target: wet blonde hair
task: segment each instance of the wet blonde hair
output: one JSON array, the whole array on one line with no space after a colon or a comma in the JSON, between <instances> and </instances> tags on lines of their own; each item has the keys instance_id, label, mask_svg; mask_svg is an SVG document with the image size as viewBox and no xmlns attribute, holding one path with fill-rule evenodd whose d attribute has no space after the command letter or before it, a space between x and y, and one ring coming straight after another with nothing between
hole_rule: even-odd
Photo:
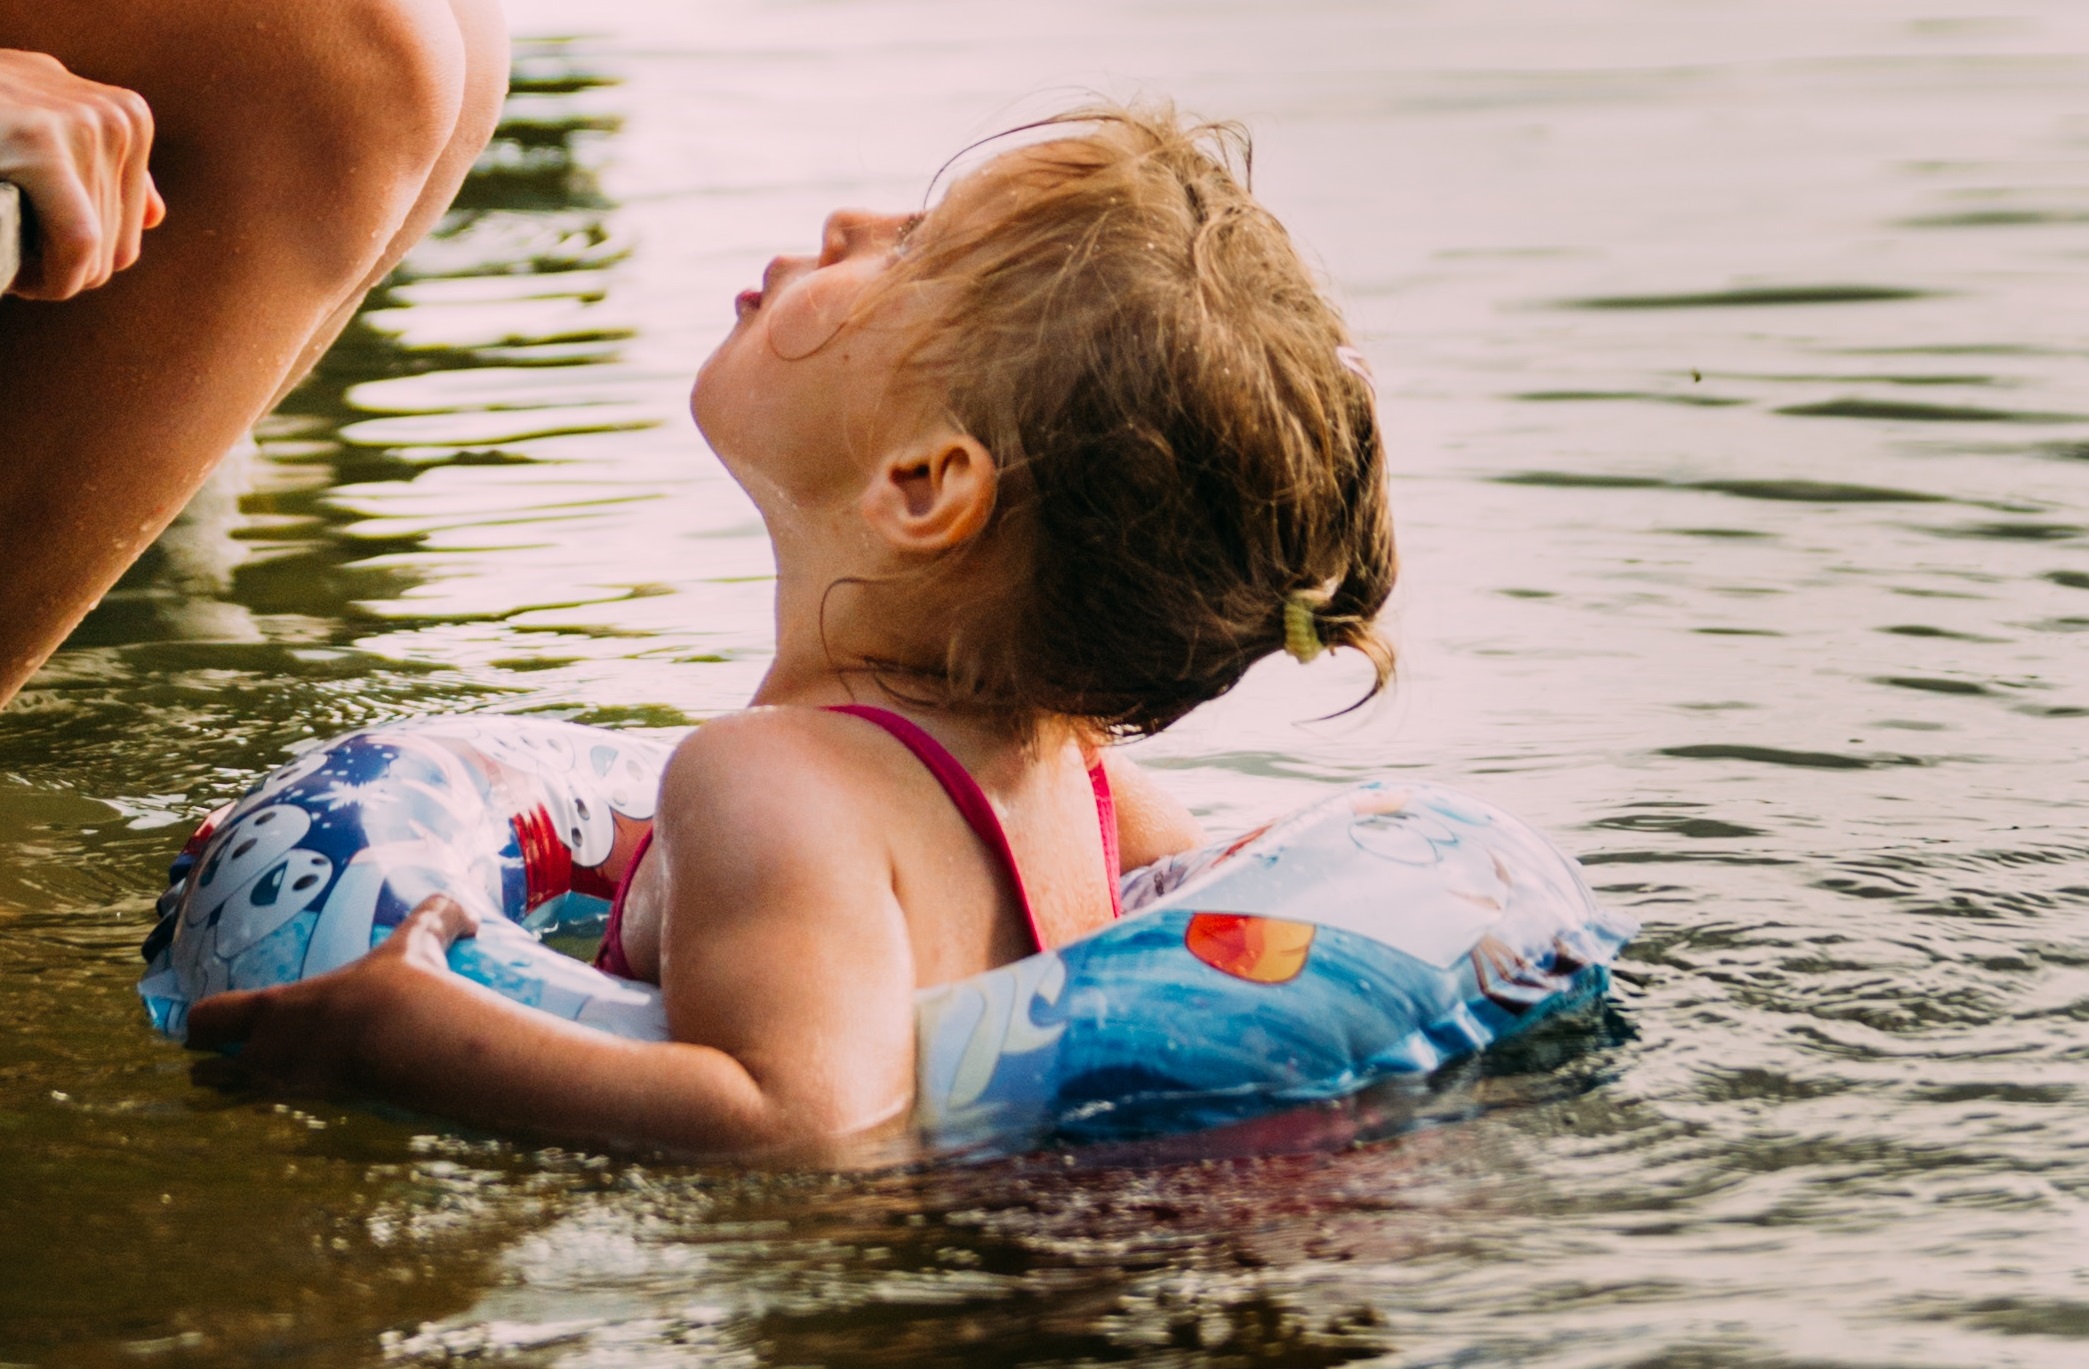
<instances>
[{"instance_id":1,"label":"wet blonde hair","mask_svg":"<svg viewBox=\"0 0 2089 1369\"><path fill-rule=\"evenodd\" d=\"M1185 122L1168 106L1079 108L1047 123L1050 139L1002 156L981 171L1003 214L930 217L890 276L895 285L930 285L936 319L903 368L993 455L1000 473L995 509L981 533L905 584L911 602L950 626L937 661L872 660L894 689L945 706L996 714L1024 728L1055 715L1113 736L1151 734L1231 688L1255 661L1287 645L1287 605L1295 654L1302 627L1322 646L1353 648L1373 664L1372 696L1391 679L1394 652L1374 626L1396 575L1383 447L1370 386L1344 327L1283 228L1245 188L1252 148L1237 126Z\"/></svg>"}]
</instances>

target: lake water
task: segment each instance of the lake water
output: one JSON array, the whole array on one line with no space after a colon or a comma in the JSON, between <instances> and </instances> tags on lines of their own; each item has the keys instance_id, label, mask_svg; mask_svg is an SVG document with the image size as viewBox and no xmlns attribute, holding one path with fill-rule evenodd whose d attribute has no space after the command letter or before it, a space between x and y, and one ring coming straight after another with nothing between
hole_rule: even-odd
<instances>
[{"instance_id":1,"label":"lake water","mask_svg":"<svg viewBox=\"0 0 2089 1369\"><path fill-rule=\"evenodd\" d=\"M0 1362L45 1364L1001 1365L2074 1366L2089 1358L2089 213L2089 9L2076 0L1067 0L1048 6L930 0L517 0L518 78L504 128L447 224L369 304L332 355L0 721ZM911 206L949 151L1089 91L1158 91L1255 129L1259 189L1317 256L1374 358L1396 456L1402 682L1384 707L1314 723L1353 697L1355 666L1276 663L1142 753L1219 830L1373 772L1405 770L1466 786L1548 827L1647 928L1622 964L1613 1018L1445 1080L1372 1123L1369 1143L1273 1157L1097 1153L867 1177L745 1175L527 1148L356 1108L280 1106L193 1088L182 1052L150 1036L131 992L152 895L187 825L306 740L390 717L480 707L665 727L735 708L766 664L769 562L757 522L684 418L686 380L771 252L806 247L833 205Z\"/></svg>"}]
</instances>

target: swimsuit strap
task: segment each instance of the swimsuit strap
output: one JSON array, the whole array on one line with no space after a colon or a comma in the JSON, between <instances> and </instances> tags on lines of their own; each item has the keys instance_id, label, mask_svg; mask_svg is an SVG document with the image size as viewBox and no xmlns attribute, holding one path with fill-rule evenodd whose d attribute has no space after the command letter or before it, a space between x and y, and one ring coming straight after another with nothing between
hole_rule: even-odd
<instances>
[{"instance_id":1,"label":"swimsuit strap","mask_svg":"<svg viewBox=\"0 0 2089 1369\"><path fill-rule=\"evenodd\" d=\"M1006 834L986 794L962 763L928 732L895 711L871 705L853 704L829 706L825 711L848 714L878 726L909 749L939 783L968 825L1003 863L1010 879L1036 949L1042 950L1046 945Z\"/></svg>"},{"instance_id":2,"label":"swimsuit strap","mask_svg":"<svg viewBox=\"0 0 2089 1369\"><path fill-rule=\"evenodd\" d=\"M1099 759L1087 770L1096 805L1114 919L1123 917L1121 893L1122 871L1114 798L1105 768Z\"/></svg>"},{"instance_id":3,"label":"swimsuit strap","mask_svg":"<svg viewBox=\"0 0 2089 1369\"><path fill-rule=\"evenodd\" d=\"M637 842L623 876L618 883L610 909L601 944L593 963L596 969L626 979L638 978L626 957L622 944L621 931L627 897L636 875L653 839L653 826L649 823Z\"/></svg>"}]
</instances>

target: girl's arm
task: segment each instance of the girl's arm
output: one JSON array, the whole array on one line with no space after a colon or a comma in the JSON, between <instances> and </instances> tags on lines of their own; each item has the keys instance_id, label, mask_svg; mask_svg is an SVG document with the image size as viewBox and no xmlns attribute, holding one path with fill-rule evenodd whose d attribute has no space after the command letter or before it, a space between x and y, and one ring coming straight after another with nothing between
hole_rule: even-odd
<instances>
[{"instance_id":1,"label":"girl's arm","mask_svg":"<svg viewBox=\"0 0 2089 1369\"><path fill-rule=\"evenodd\" d=\"M1140 767L1111 748L1101 752L1116 809L1121 865L1130 872L1161 858L1204 845L1209 839L1199 823L1182 803Z\"/></svg>"},{"instance_id":2,"label":"girl's arm","mask_svg":"<svg viewBox=\"0 0 2089 1369\"><path fill-rule=\"evenodd\" d=\"M456 1120L583 1143L638 1144L692 1152L746 1150L773 1143L787 1133L756 1081L732 1057L699 1045L626 1041L516 1004L451 972L443 956L450 942L475 930L476 918L446 896L435 896L417 908L389 939L356 964L306 982L264 990L224 992L194 1005L187 1042L200 1050L245 1043L230 1067L237 1075L300 1092L372 1096Z\"/></svg>"},{"instance_id":3,"label":"girl's arm","mask_svg":"<svg viewBox=\"0 0 2089 1369\"><path fill-rule=\"evenodd\" d=\"M812 748L791 745L789 721L765 729L708 725L683 744L665 775L653 859L664 860L663 991L674 1042L650 1043L619 1038L520 1006L450 972L443 956L450 941L473 930L473 916L449 898L429 899L387 941L354 965L300 984L207 998L190 1013L190 1044L206 1048L244 1040L236 1072L305 1091L362 1093L463 1121L579 1142L645 1146L701 1154L803 1151L904 1118L913 1097L912 955L880 830L863 818L860 791Z\"/></svg>"}]
</instances>

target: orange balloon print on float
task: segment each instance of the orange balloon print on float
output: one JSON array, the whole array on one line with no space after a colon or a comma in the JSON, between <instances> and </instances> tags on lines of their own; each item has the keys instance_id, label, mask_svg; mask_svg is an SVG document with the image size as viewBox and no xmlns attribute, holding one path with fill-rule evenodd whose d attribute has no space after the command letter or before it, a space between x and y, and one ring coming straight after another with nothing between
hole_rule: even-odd
<instances>
[{"instance_id":1,"label":"orange balloon print on float","mask_svg":"<svg viewBox=\"0 0 2089 1369\"><path fill-rule=\"evenodd\" d=\"M1203 963L1232 976L1258 983L1277 984L1292 980L1303 970L1317 928L1311 924L1229 913L1196 913L1191 916L1185 935L1185 947Z\"/></svg>"}]
</instances>

